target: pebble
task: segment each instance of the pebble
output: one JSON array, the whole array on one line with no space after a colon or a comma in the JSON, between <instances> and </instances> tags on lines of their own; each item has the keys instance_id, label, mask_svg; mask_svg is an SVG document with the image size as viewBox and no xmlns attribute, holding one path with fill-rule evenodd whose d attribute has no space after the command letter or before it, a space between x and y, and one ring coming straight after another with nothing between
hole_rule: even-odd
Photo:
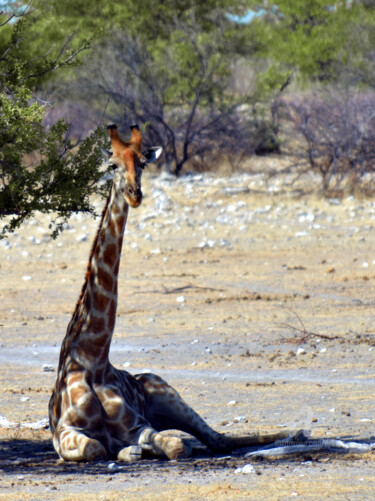
<instances>
[{"instance_id":1,"label":"pebble","mask_svg":"<svg viewBox=\"0 0 375 501\"><path fill-rule=\"evenodd\" d=\"M76 237L76 240L79 242L83 242L87 241L87 240L89 236L89 234L85 233L83 234L82 234Z\"/></svg>"},{"instance_id":2,"label":"pebble","mask_svg":"<svg viewBox=\"0 0 375 501\"><path fill-rule=\"evenodd\" d=\"M253 465L249 464L247 464L242 467L237 468L234 472L236 474L244 474L255 473L255 469Z\"/></svg>"},{"instance_id":3,"label":"pebble","mask_svg":"<svg viewBox=\"0 0 375 501\"><path fill-rule=\"evenodd\" d=\"M228 401L227 405L230 406L234 406L238 403L237 402L236 400L232 400Z\"/></svg>"},{"instance_id":4,"label":"pebble","mask_svg":"<svg viewBox=\"0 0 375 501\"><path fill-rule=\"evenodd\" d=\"M236 423L242 422L245 421L246 417L247 416L241 415L243 416L237 416L233 418L233 422Z\"/></svg>"},{"instance_id":5,"label":"pebble","mask_svg":"<svg viewBox=\"0 0 375 501\"><path fill-rule=\"evenodd\" d=\"M179 296L176 298L176 302L181 303L187 302L186 301L186 300L185 296Z\"/></svg>"},{"instance_id":6,"label":"pebble","mask_svg":"<svg viewBox=\"0 0 375 501\"><path fill-rule=\"evenodd\" d=\"M35 236L30 236L29 239L30 242L36 245L40 245L41 244L41 240L36 238Z\"/></svg>"},{"instance_id":7,"label":"pebble","mask_svg":"<svg viewBox=\"0 0 375 501\"><path fill-rule=\"evenodd\" d=\"M32 277L27 275L26 275L21 278L25 281L33 280L32 279Z\"/></svg>"},{"instance_id":8,"label":"pebble","mask_svg":"<svg viewBox=\"0 0 375 501\"><path fill-rule=\"evenodd\" d=\"M55 370L54 366L53 366L49 364L43 364L42 367L42 371L45 372L54 372Z\"/></svg>"}]
</instances>

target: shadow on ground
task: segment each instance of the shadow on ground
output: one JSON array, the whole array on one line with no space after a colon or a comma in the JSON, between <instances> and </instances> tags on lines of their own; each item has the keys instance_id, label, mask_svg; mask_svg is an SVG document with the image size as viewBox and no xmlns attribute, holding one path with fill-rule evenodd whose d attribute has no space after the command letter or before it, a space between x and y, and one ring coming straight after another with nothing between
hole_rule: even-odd
<instances>
[{"instance_id":1,"label":"shadow on ground","mask_svg":"<svg viewBox=\"0 0 375 501\"><path fill-rule=\"evenodd\" d=\"M113 463L109 461L93 463L77 462L66 462L59 460L50 439L37 439L12 438L0 440L0 472L7 474L22 474L31 473L35 475L51 474L56 475L74 474L95 475L106 475L121 472L136 476L148 473L151 466L153 472L174 472L180 474L184 472L198 472L226 470L231 470L242 467L250 462L255 465L261 463L274 465L284 463L294 464L305 461L324 462L328 460L351 461L372 456L374 453L360 454L327 451L307 452L276 458L246 458L243 451L238 451L238 455L224 456L210 456L208 452L201 448L195 449L193 458L176 461L170 461L166 459L146 459L131 463ZM373 441L373 438L362 438L359 442L365 444ZM346 436L337 440L349 440Z\"/></svg>"}]
</instances>

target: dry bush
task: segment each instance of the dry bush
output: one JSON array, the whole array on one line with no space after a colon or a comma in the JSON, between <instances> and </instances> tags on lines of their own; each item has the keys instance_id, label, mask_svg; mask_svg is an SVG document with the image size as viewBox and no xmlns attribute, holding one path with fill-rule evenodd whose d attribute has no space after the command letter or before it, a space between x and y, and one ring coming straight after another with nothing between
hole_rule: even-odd
<instances>
[{"instance_id":1,"label":"dry bush","mask_svg":"<svg viewBox=\"0 0 375 501\"><path fill-rule=\"evenodd\" d=\"M288 152L307 162L309 168L321 175L322 181L322 188L326 192L332 189L347 188L352 192L358 189L373 191L375 178L375 92L369 92L350 96L343 96L335 93L322 97L316 95L306 96L295 96L279 99L275 104L275 114L281 122L291 125L291 134L294 139L297 135L302 139L298 141L288 141L287 148Z\"/></svg>"}]
</instances>

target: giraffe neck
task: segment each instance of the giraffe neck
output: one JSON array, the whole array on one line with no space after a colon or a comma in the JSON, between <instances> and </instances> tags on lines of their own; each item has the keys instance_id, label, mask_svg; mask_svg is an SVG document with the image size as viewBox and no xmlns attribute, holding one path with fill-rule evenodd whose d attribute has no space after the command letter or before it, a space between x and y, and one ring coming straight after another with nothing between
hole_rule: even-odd
<instances>
[{"instance_id":1,"label":"giraffe neck","mask_svg":"<svg viewBox=\"0 0 375 501\"><path fill-rule=\"evenodd\" d=\"M123 237L128 213L128 207L121 190L117 189L114 182L103 213L100 224L92 248L86 273L86 277L77 306L67 330L60 356L60 365L69 360L82 366L100 371L108 365L108 356L115 323L117 304L118 276Z\"/></svg>"}]
</instances>

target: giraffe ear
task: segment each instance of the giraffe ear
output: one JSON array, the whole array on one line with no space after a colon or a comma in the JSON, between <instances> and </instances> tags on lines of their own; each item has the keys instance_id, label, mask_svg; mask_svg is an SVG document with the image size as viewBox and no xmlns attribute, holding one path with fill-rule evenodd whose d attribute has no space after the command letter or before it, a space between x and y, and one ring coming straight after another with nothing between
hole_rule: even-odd
<instances>
[{"instance_id":1,"label":"giraffe ear","mask_svg":"<svg viewBox=\"0 0 375 501\"><path fill-rule=\"evenodd\" d=\"M159 146L155 146L157 147L152 147L148 149L142 153L145 159L145 164L154 162L158 159L162 152L163 148Z\"/></svg>"}]
</instances>

